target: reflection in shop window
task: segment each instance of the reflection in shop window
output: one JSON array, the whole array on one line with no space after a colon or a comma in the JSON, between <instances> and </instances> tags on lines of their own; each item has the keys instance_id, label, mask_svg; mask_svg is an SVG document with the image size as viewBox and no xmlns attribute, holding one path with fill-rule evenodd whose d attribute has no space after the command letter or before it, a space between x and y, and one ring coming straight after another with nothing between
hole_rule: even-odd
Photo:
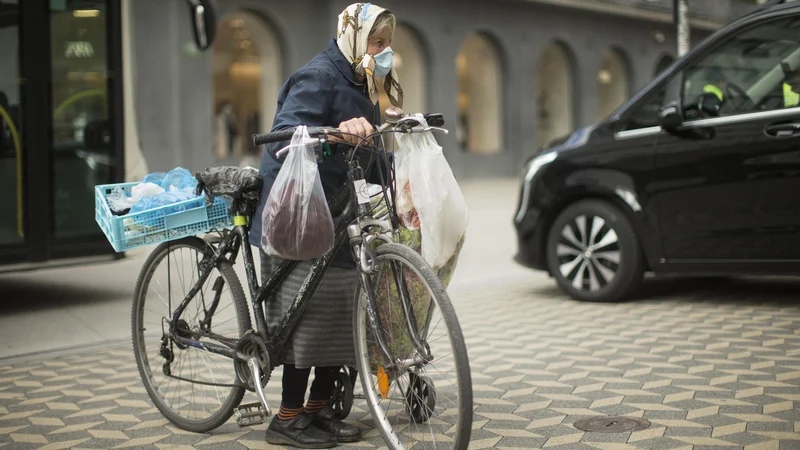
<instances>
[{"instance_id":1,"label":"reflection in shop window","mask_svg":"<svg viewBox=\"0 0 800 450\"><path fill-rule=\"evenodd\" d=\"M466 39L456 60L458 80L458 109L457 136L462 148L472 153L489 154L500 152L503 147L501 65L497 48L488 37L480 34L473 34Z\"/></svg>"},{"instance_id":2,"label":"reflection in shop window","mask_svg":"<svg viewBox=\"0 0 800 450\"><path fill-rule=\"evenodd\" d=\"M624 57L618 50L610 49L604 53L598 75L598 120L604 120L628 99L630 86L628 66Z\"/></svg>"},{"instance_id":3,"label":"reflection in shop window","mask_svg":"<svg viewBox=\"0 0 800 450\"><path fill-rule=\"evenodd\" d=\"M84 133L87 125L108 120L106 26L106 17L105 8L99 9L102 5L85 9L70 10L57 8L58 2L54 2L51 18L52 85L54 146L58 147L65 145L82 145L84 141Z\"/></svg>"},{"instance_id":4,"label":"reflection in shop window","mask_svg":"<svg viewBox=\"0 0 800 450\"><path fill-rule=\"evenodd\" d=\"M259 165L260 151L247 136L269 131L274 118L279 90L283 83L280 48L275 34L269 25L259 17L251 13L241 11L226 16L221 20L213 48L214 106L214 154L219 159L234 157L243 165Z\"/></svg>"},{"instance_id":5,"label":"reflection in shop window","mask_svg":"<svg viewBox=\"0 0 800 450\"><path fill-rule=\"evenodd\" d=\"M51 83L51 97L53 110L52 197L54 222L53 230L56 240L97 235L101 233L93 219L93 206L94 186L111 183L114 152L111 132L113 120L121 119L109 115L108 44L108 8L105 0L89 0L69 2L50 0Z\"/></svg>"},{"instance_id":6,"label":"reflection in shop window","mask_svg":"<svg viewBox=\"0 0 800 450\"><path fill-rule=\"evenodd\" d=\"M539 146L543 148L552 141L571 132L574 124L573 77L571 56L564 45L559 43L551 43L545 49L540 57L537 78L537 98L538 120L537 139Z\"/></svg>"}]
</instances>

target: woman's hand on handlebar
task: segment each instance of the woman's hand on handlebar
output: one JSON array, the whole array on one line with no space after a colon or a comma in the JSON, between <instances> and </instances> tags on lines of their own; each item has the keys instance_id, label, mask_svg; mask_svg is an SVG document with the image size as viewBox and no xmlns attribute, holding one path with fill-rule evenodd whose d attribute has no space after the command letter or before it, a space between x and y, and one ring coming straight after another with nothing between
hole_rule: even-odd
<instances>
[{"instance_id":1,"label":"woman's hand on handlebar","mask_svg":"<svg viewBox=\"0 0 800 450\"><path fill-rule=\"evenodd\" d=\"M341 123L338 127L338 131L342 133L342 137L340 137L329 135L329 139L333 142L344 142L355 145L359 144L361 141L359 137L363 138L375 132L374 128L367 119L363 117L359 117Z\"/></svg>"}]
</instances>

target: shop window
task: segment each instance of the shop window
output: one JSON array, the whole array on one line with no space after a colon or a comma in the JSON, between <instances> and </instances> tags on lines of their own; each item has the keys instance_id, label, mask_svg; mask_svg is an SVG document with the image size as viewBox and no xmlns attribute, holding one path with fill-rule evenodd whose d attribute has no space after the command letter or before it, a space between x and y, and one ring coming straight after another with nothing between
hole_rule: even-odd
<instances>
[{"instance_id":1,"label":"shop window","mask_svg":"<svg viewBox=\"0 0 800 450\"><path fill-rule=\"evenodd\" d=\"M627 100L630 94L630 84L628 64L626 59L619 50L613 49L609 49L604 53L598 74L598 120L604 120Z\"/></svg>"},{"instance_id":2,"label":"shop window","mask_svg":"<svg viewBox=\"0 0 800 450\"><path fill-rule=\"evenodd\" d=\"M465 40L457 57L456 64L458 79L458 108L457 137L462 148L470 153L483 154L492 154L500 152L503 146L502 81L500 56L497 47L487 36L480 34L472 34Z\"/></svg>"},{"instance_id":3,"label":"shop window","mask_svg":"<svg viewBox=\"0 0 800 450\"><path fill-rule=\"evenodd\" d=\"M214 154L219 159L234 158L244 165L258 165L260 149L254 146L248 136L257 133L268 132L271 128L277 105L277 98L283 82L281 52L275 32L263 19L249 12L239 11L226 16L221 20L213 48L214 106Z\"/></svg>"},{"instance_id":4,"label":"shop window","mask_svg":"<svg viewBox=\"0 0 800 450\"><path fill-rule=\"evenodd\" d=\"M537 140L540 147L544 147L553 140L566 135L572 131L574 124L574 88L572 59L568 50L562 43L552 42L544 49L539 60L537 78L536 98L537 112Z\"/></svg>"},{"instance_id":5,"label":"shop window","mask_svg":"<svg viewBox=\"0 0 800 450\"><path fill-rule=\"evenodd\" d=\"M99 230L94 219L94 186L111 183L114 150L111 132L113 121L119 119L110 114L109 77L109 45L115 45L108 40L109 28L108 2L96 0L81 2L50 2L51 91L52 111L52 155L53 175L52 182L54 235L58 240L97 235Z\"/></svg>"},{"instance_id":6,"label":"shop window","mask_svg":"<svg viewBox=\"0 0 800 450\"><path fill-rule=\"evenodd\" d=\"M407 113L428 113L427 106L427 73L423 48L415 32L409 26L398 25L393 36L391 47L394 52L394 58L393 65L396 70L404 95L403 110ZM392 105L383 89L383 83L381 79L380 102L382 118L386 109Z\"/></svg>"},{"instance_id":7,"label":"shop window","mask_svg":"<svg viewBox=\"0 0 800 450\"><path fill-rule=\"evenodd\" d=\"M23 149L22 145L21 100L19 81L20 77L19 66L20 55L19 48L19 20L20 16L18 4L0 4L0 19L4 19L0 26L0 51L5 64L0 72L0 192L4 192L5 198L0 204L0 245L21 243L24 234L23 223L23 199L21 162Z\"/></svg>"}]
</instances>

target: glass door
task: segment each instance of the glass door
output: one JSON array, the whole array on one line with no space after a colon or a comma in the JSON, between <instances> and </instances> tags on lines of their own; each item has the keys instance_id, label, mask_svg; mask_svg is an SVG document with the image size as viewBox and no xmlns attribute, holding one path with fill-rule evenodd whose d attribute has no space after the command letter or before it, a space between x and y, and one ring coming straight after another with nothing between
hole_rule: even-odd
<instances>
[{"instance_id":1,"label":"glass door","mask_svg":"<svg viewBox=\"0 0 800 450\"><path fill-rule=\"evenodd\" d=\"M20 70L20 8L18 3L3 1L0 5L0 65L0 137L0 191L3 197L0 201L0 247L19 246L24 243L24 217L23 154L23 133L21 107Z\"/></svg>"},{"instance_id":2,"label":"glass door","mask_svg":"<svg viewBox=\"0 0 800 450\"><path fill-rule=\"evenodd\" d=\"M0 265L109 254L113 251L94 220L94 185L123 181L124 176L123 123L121 64L121 15L120 0L0 0L0 194Z\"/></svg>"},{"instance_id":3,"label":"glass door","mask_svg":"<svg viewBox=\"0 0 800 450\"><path fill-rule=\"evenodd\" d=\"M100 231L94 219L94 185L112 183L114 159L109 95L108 8L107 1L85 0L51 0L50 25L52 119L52 167L53 235L56 241L100 236Z\"/></svg>"}]
</instances>

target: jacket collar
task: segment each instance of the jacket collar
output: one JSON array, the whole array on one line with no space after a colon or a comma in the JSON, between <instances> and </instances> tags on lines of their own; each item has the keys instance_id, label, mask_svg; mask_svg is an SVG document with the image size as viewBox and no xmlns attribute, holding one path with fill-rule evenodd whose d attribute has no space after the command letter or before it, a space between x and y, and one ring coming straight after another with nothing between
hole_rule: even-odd
<instances>
[{"instance_id":1,"label":"jacket collar","mask_svg":"<svg viewBox=\"0 0 800 450\"><path fill-rule=\"evenodd\" d=\"M364 82L358 80L353 70L351 65L340 50L335 39L331 39L328 48L324 51L325 55L329 58L344 76L349 81L355 85L362 86Z\"/></svg>"}]
</instances>

